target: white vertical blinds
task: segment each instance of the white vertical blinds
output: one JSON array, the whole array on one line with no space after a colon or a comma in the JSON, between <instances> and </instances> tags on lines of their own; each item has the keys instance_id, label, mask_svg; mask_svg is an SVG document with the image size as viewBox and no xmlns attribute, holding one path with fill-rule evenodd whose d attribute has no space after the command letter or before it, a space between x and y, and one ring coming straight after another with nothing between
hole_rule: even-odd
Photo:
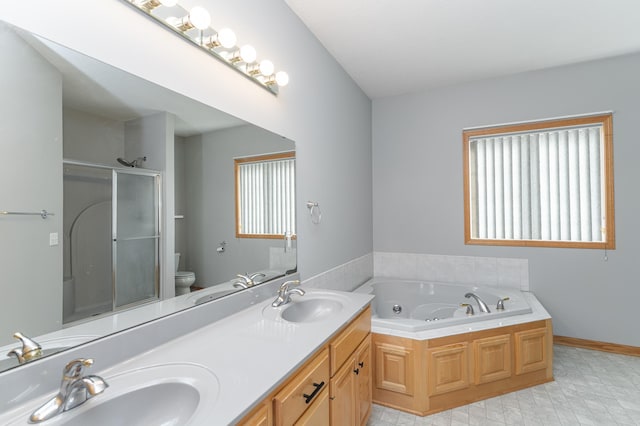
<instances>
[{"instance_id":1,"label":"white vertical blinds","mask_svg":"<svg viewBox=\"0 0 640 426\"><path fill-rule=\"evenodd\" d=\"M288 232L295 236L295 158L282 159L242 163L238 165L239 193L239 208L240 230L242 234L271 235L283 235Z\"/></svg>"},{"instance_id":2,"label":"white vertical blinds","mask_svg":"<svg viewBox=\"0 0 640 426\"><path fill-rule=\"evenodd\" d=\"M469 174L471 218L471 237L482 239L508 239L587 242L600 242L605 240L606 219L604 207L605 201L605 186L602 176L604 156L603 125L588 125L569 128L538 130L532 132L475 137L469 139Z\"/></svg>"}]
</instances>

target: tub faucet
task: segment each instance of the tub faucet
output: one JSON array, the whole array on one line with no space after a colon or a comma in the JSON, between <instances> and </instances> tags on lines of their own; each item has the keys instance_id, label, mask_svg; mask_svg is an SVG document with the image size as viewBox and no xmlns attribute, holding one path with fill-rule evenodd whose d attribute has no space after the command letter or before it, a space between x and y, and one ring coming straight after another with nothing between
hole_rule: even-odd
<instances>
[{"instance_id":1,"label":"tub faucet","mask_svg":"<svg viewBox=\"0 0 640 426\"><path fill-rule=\"evenodd\" d=\"M491 312L488 306L487 305L480 297L473 293L466 293L464 298L474 298L478 304L480 312L486 313L490 313Z\"/></svg>"},{"instance_id":2,"label":"tub faucet","mask_svg":"<svg viewBox=\"0 0 640 426\"><path fill-rule=\"evenodd\" d=\"M299 285L300 281L298 280L294 280L290 281L287 281L282 284L279 289L277 298L272 302L271 307L278 307L286 304L290 302L292 294L297 294L301 296L305 295L305 291L299 288L289 288L289 286L294 285Z\"/></svg>"},{"instance_id":3,"label":"tub faucet","mask_svg":"<svg viewBox=\"0 0 640 426\"><path fill-rule=\"evenodd\" d=\"M85 369L93 364L93 359L87 359L81 358L70 361L64 368L59 393L31 414L30 419L30 423L38 423L49 419L56 416L61 413L72 409L82 404L92 397L101 393L108 387L107 382L99 376L93 375L84 376Z\"/></svg>"},{"instance_id":4,"label":"tub faucet","mask_svg":"<svg viewBox=\"0 0 640 426\"><path fill-rule=\"evenodd\" d=\"M13 356L18 359L19 365L33 360L38 358L42 356L42 348L38 343L24 335L19 332L15 332L13 337L21 341L22 345L22 348L17 348L13 349L7 353L7 356Z\"/></svg>"},{"instance_id":5,"label":"tub faucet","mask_svg":"<svg viewBox=\"0 0 640 426\"><path fill-rule=\"evenodd\" d=\"M506 297L504 298L499 299L497 303L496 310L503 310L505 309L504 305L504 301L507 301L511 299L508 297Z\"/></svg>"}]
</instances>

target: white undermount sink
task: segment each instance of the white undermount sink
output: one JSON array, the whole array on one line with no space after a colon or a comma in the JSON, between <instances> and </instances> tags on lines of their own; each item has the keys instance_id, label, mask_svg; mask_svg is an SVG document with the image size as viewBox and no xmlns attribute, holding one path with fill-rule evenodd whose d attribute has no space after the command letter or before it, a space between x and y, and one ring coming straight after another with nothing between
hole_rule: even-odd
<instances>
[{"instance_id":1,"label":"white undermount sink","mask_svg":"<svg viewBox=\"0 0 640 426\"><path fill-rule=\"evenodd\" d=\"M103 376L109 385L107 389L76 408L62 413L42 423L42 425L77 426L91 425L96 426L114 426L118 425L137 426L159 425L168 426L208 424L213 417L213 410L219 394L219 383L216 375L207 368L194 364L166 364L136 369L111 376ZM1 417L0 424L17 425L28 424L29 415L50 397L40 399L30 407L25 407L22 414L5 423Z\"/></svg>"},{"instance_id":2,"label":"white undermount sink","mask_svg":"<svg viewBox=\"0 0 640 426\"><path fill-rule=\"evenodd\" d=\"M263 310L263 316L272 320L282 320L294 323L305 323L318 322L330 318L341 311L345 307L346 300L343 295L329 291L317 291L309 290L305 295L301 296L296 294L292 295L290 302L275 308L269 304Z\"/></svg>"},{"instance_id":3,"label":"white undermount sink","mask_svg":"<svg viewBox=\"0 0 640 426\"><path fill-rule=\"evenodd\" d=\"M342 310L343 306L339 301L328 299L322 299L318 298L291 303L282 311L281 316L284 320L291 322L312 322L319 321L326 317L336 313Z\"/></svg>"}]
</instances>

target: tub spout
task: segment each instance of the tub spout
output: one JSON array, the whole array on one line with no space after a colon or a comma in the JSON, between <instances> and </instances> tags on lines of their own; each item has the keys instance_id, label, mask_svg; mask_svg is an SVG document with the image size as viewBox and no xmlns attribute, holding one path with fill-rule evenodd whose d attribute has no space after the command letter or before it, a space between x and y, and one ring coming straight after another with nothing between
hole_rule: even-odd
<instances>
[{"instance_id":1,"label":"tub spout","mask_svg":"<svg viewBox=\"0 0 640 426\"><path fill-rule=\"evenodd\" d=\"M491 312L488 306L487 305L480 297L473 293L466 293L464 298L474 298L478 304L480 312L486 313L490 313Z\"/></svg>"}]
</instances>

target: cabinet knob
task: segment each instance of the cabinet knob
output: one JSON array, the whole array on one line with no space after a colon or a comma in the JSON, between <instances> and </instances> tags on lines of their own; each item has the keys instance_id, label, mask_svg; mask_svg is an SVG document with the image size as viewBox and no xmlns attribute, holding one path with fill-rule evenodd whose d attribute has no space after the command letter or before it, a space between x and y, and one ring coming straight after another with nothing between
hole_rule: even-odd
<instances>
[{"instance_id":1,"label":"cabinet knob","mask_svg":"<svg viewBox=\"0 0 640 426\"><path fill-rule=\"evenodd\" d=\"M357 368L352 371L357 375L359 375L359 369Z\"/></svg>"},{"instance_id":2,"label":"cabinet knob","mask_svg":"<svg viewBox=\"0 0 640 426\"><path fill-rule=\"evenodd\" d=\"M358 364L360 368L363 368L364 366L364 362L359 362Z\"/></svg>"}]
</instances>

